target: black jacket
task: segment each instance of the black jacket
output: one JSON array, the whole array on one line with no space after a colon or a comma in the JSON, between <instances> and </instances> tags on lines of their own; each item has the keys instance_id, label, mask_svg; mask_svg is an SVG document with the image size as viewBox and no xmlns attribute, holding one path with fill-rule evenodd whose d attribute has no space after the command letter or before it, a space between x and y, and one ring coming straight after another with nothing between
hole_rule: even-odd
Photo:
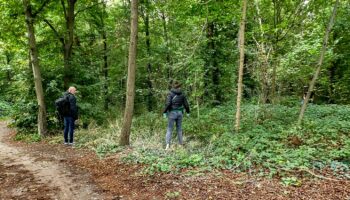
<instances>
[{"instance_id":1,"label":"black jacket","mask_svg":"<svg viewBox=\"0 0 350 200\"><path fill-rule=\"evenodd\" d=\"M76 97L72 94L68 92L65 92L64 96L67 96L69 101L70 108L69 113L63 116L66 116L73 117L74 120L78 119L78 108L76 102Z\"/></svg>"},{"instance_id":2,"label":"black jacket","mask_svg":"<svg viewBox=\"0 0 350 200\"><path fill-rule=\"evenodd\" d=\"M180 89L171 89L170 93L167 96L165 107L163 113L165 113L168 111L179 109L182 107L184 107L187 113L190 113L189 105L186 97L182 92Z\"/></svg>"}]
</instances>

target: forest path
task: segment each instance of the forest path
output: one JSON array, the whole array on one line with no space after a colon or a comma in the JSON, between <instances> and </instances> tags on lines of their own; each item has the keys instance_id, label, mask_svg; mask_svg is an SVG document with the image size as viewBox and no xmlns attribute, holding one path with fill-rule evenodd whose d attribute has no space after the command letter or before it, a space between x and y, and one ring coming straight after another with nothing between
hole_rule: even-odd
<instances>
[{"instance_id":1,"label":"forest path","mask_svg":"<svg viewBox=\"0 0 350 200\"><path fill-rule=\"evenodd\" d=\"M94 186L91 185L86 177L77 177L73 172L69 171L63 163L59 163L61 159L54 156L44 160L40 155L33 155L24 148L13 146L7 142L12 130L8 128L6 122L0 122L0 199L60 199L64 200L73 199L102 199L98 194L94 192Z\"/></svg>"}]
</instances>

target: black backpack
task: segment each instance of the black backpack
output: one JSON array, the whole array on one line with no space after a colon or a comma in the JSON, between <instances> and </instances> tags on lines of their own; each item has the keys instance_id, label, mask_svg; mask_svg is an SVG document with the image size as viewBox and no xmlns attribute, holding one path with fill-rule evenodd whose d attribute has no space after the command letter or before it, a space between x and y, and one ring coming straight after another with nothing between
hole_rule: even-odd
<instances>
[{"instance_id":1,"label":"black backpack","mask_svg":"<svg viewBox=\"0 0 350 200\"><path fill-rule=\"evenodd\" d=\"M70 104L68 95L64 95L63 97L58 98L55 102L56 109L60 117L62 117L68 115L70 110Z\"/></svg>"}]
</instances>

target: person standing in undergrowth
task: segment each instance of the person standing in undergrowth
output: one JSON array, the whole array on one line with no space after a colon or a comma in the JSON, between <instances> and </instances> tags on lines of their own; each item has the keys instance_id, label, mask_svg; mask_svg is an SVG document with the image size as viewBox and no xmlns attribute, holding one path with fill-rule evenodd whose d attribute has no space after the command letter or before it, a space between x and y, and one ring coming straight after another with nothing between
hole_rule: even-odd
<instances>
[{"instance_id":1,"label":"person standing in undergrowth","mask_svg":"<svg viewBox=\"0 0 350 200\"><path fill-rule=\"evenodd\" d=\"M186 97L181 90L181 83L177 81L174 81L173 86L167 97L165 105L165 108L163 112L163 116L164 118L168 117L168 122L166 136L166 150L170 148L170 143L172 135L172 131L174 126L174 123L176 123L176 127L178 139L180 145L183 145L182 124L184 109L186 110L187 116L189 116L190 112L189 105Z\"/></svg>"},{"instance_id":2,"label":"person standing in undergrowth","mask_svg":"<svg viewBox=\"0 0 350 200\"><path fill-rule=\"evenodd\" d=\"M75 122L78 118L78 110L76 102L76 96L75 98L76 88L72 86L70 87L69 87L68 91L66 91L64 95L67 99L69 103L69 109L63 114L64 122L64 144L67 145L73 145L74 143L74 136Z\"/></svg>"}]
</instances>

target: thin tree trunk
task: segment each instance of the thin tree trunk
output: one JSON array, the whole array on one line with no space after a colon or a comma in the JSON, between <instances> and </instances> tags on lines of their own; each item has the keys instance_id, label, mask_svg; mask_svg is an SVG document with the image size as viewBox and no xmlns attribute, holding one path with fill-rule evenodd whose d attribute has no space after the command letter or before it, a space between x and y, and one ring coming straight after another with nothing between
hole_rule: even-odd
<instances>
[{"instance_id":1,"label":"thin tree trunk","mask_svg":"<svg viewBox=\"0 0 350 200\"><path fill-rule=\"evenodd\" d=\"M328 103L332 104L336 102L335 95L335 87L334 87L336 83L336 72L339 64L339 60L337 57L332 63L328 71L329 71L329 79L328 96ZM333 41L336 41L338 37L338 33L335 31L334 30L333 37ZM334 54L337 55L338 51L338 49L336 48L334 48Z\"/></svg>"},{"instance_id":2,"label":"thin tree trunk","mask_svg":"<svg viewBox=\"0 0 350 200\"><path fill-rule=\"evenodd\" d=\"M276 92L276 82L277 70L278 62L276 56L275 57L275 61L273 64L273 68L271 80L271 93L270 98L273 104L274 102L275 104ZM274 29L277 30L277 25L278 25L280 21L280 17L281 9L279 5L279 2L275 0L273 0L274 8ZM275 55L278 53L279 49L278 50L279 34L280 34L279 31L275 31L275 36L274 49Z\"/></svg>"},{"instance_id":3,"label":"thin tree trunk","mask_svg":"<svg viewBox=\"0 0 350 200\"><path fill-rule=\"evenodd\" d=\"M198 91L197 87L200 85L197 83L197 76L198 72L196 70L195 75L195 80L194 87L195 85L194 92L195 96L196 94L196 99L197 115L198 120L200 117L200 110L199 99L199 95L197 93L197 89Z\"/></svg>"},{"instance_id":4,"label":"thin tree trunk","mask_svg":"<svg viewBox=\"0 0 350 200\"><path fill-rule=\"evenodd\" d=\"M10 66L11 58L11 56L9 55L10 54L5 52L6 60L7 69L6 70L6 78L8 83L10 83L12 80L11 70L7 67Z\"/></svg>"},{"instance_id":5,"label":"thin tree trunk","mask_svg":"<svg viewBox=\"0 0 350 200\"><path fill-rule=\"evenodd\" d=\"M71 66L71 60L73 43L74 35L74 31L75 15L74 11L77 0L67 0L68 6L67 10L64 6L64 4L63 0L62 1L62 3L65 15L66 23L66 32L65 41L63 45L64 47L64 84L65 88L67 88L72 79Z\"/></svg>"},{"instance_id":6,"label":"thin tree trunk","mask_svg":"<svg viewBox=\"0 0 350 200\"><path fill-rule=\"evenodd\" d=\"M240 23L239 38L239 47L240 53L239 70L238 78L237 91L237 96L236 115L236 119L235 128L236 132L238 132L240 128L241 107L242 93L243 76L244 58L244 40L245 28L246 16L247 4L247 0L243 0L242 18Z\"/></svg>"},{"instance_id":7,"label":"thin tree trunk","mask_svg":"<svg viewBox=\"0 0 350 200\"><path fill-rule=\"evenodd\" d=\"M169 83L172 77L172 71L171 62L170 49L168 33L166 19L164 12L161 13L161 14L163 25L163 33L166 45L166 55L167 71L167 76Z\"/></svg>"},{"instance_id":8,"label":"thin tree trunk","mask_svg":"<svg viewBox=\"0 0 350 200\"><path fill-rule=\"evenodd\" d=\"M144 20L145 26L146 44L147 54L148 58L151 58L151 45L149 27L149 1L147 0L145 0L145 13ZM148 59L147 66L147 70L148 74L147 79L148 91L147 100L148 110L151 111L153 107L153 87L151 78L152 76L152 67L150 59Z\"/></svg>"},{"instance_id":9,"label":"thin tree trunk","mask_svg":"<svg viewBox=\"0 0 350 200\"><path fill-rule=\"evenodd\" d=\"M134 107L135 89L135 78L136 66L137 48L137 44L138 22L138 0L131 0L131 24L130 43L129 50L128 73L127 84L126 99L126 103L124 115L124 119L122 128L121 132L120 143L121 146L130 145L130 132Z\"/></svg>"},{"instance_id":10,"label":"thin tree trunk","mask_svg":"<svg viewBox=\"0 0 350 200\"><path fill-rule=\"evenodd\" d=\"M310 83L306 97L304 100L299 116L298 120L297 125L300 126L303 119L306 108L312 92L317 79L320 72L323 61L327 46L328 42L329 34L332 28L336 14L337 7L339 3L339 0L336 0L332 14L324 37L322 49L321 51L319 60L317 64L317 68L313 77L313 78Z\"/></svg>"},{"instance_id":11,"label":"thin tree trunk","mask_svg":"<svg viewBox=\"0 0 350 200\"><path fill-rule=\"evenodd\" d=\"M64 87L67 88L72 80L71 63L72 52L74 37L74 33L75 15L74 11L77 0L67 0L68 8L66 8L66 4L65 4L64 0L61 0L62 9L63 9L66 26L66 29L65 33L61 35L47 19L44 19L44 21L52 30L56 36L59 41L61 42L64 62L64 73L63 75Z\"/></svg>"},{"instance_id":12,"label":"thin tree trunk","mask_svg":"<svg viewBox=\"0 0 350 200\"><path fill-rule=\"evenodd\" d=\"M44 94L42 84L42 80L39 63L38 53L36 43L34 27L34 20L30 3L30 0L23 0L24 9L26 18L26 22L28 34L28 42L30 50L30 61L32 65L33 74L37 99L39 108L38 113L38 131L41 136L46 136L47 132L46 105L45 107Z\"/></svg>"},{"instance_id":13,"label":"thin tree trunk","mask_svg":"<svg viewBox=\"0 0 350 200\"><path fill-rule=\"evenodd\" d=\"M206 75L206 81L207 81L206 85L210 86L209 79L210 81L209 75L211 75L211 79L213 86L213 91L212 89L215 98L213 102L213 105L219 105L222 99L221 97L221 93L219 85L220 83L220 70L217 61L217 51L214 36L215 38L216 31L215 24L213 21L209 22L207 28L208 48L209 55L207 59L206 66L208 66L208 69Z\"/></svg>"},{"instance_id":14,"label":"thin tree trunk","mask_svg":"<svg viewBox=\"0 0 350 200\"><path fill-rule=\"evenodd\" d=\"M103 0L103 9L101 19L102 25L102 29L103 47L103 60L104 64L103 67L104 83L104 89L103 87L104 93L104 108L107 112L109 106L109 102L108 87L108 75L109 77L108 70L109 70L108 65L108 56L107 39L106 28L105 26L104 19L106 11L106 4Z\"/></svg>"},{"instance_id":15,"label":"thin tree trunk","mask_svg":"<svg viewBox=\"0 0 350 200\"><path fill-rule=\"evenodd\" d=\"M103 30L103 43L104 53L103 57L104 63L103 72L105 81L104 82L104 109L107 110L108 110L109 104L108 85L108 66L107 45L107 41L106 32L107 31Z\"/></svg>"},{"instance_id":16,"label":"thin tree trunk","mask_svg":"<svg viewBox=\"0 0 350 200\"><path fill-rule=\"evenodd\" d=\"M268 58L268 52L266 51L264 41L263 43L264 37L264 32L262 24L262 20L260 16L259 2L256 0L255 1L256 9L257 11L258 19L260 30L261 31L260 36L262 41L260 44L256 41L259 52L259 59L258 59L261 63L260 76L261 74L261 103L265 105L268 99L268 69L269 65Z\"/></svg>"}]
</instances>

